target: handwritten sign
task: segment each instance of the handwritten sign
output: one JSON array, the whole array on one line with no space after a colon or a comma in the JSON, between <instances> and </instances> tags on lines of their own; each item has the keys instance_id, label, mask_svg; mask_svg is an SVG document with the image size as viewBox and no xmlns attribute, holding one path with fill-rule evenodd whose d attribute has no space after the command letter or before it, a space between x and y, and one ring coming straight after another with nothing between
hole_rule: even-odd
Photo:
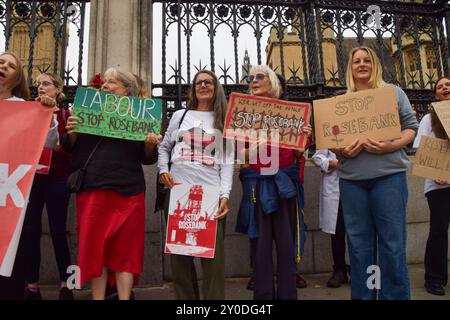
<instances>
[{"instance_id":1,"label":"handwritten sign","mask_svg":"<svg viewBox=\"0 0 450 320\"><path fill-rule=\"evenodd\" d=\"M214 258L215 250L215 243L217 228L217 220L214 218L218 211L220 187L212 185L190 184L180 184L174 186L171 190L166 236L165 253L175 254L208 258Z\"/></svg>"},{"instance_id":2,"label":"handwritten sign","mask_svg":"<svg viewBox=\"0 0 450 320\"><path fill-rule=\"evenodd\" d=\"M417 150L415 158L413 162L412 173L414 175L430 179L442 179L450 181L450 140L439 139L425 136L422 136L420 142L419 148Z\"/></svg>"},{"instance_id":3,"label":"handwritten sign","mask_svg":"<svg viewBox=\"0 0 450 320\"><path fill-rule=\"evenodd\" d=\"M401 129L395 90L393 86L388 86L378 89L372 89L338 96L326 99L313 100L316 145L317 149L339 148L347 146L357 139L362 139L371 138L375 140L382 141L397 139L401 137Z\"/></svg>"},{"instance_id":4,"label":"handwritten sign","mask_svg":"<svg viewBox=\"0 0 450 320\"><path fill-rule=\"evenodd\" d=\"M432 103L432 105L437 115L443 126L448 137L450 138L450 100L446 100L438 102Z\"/></svg>"},{"instance_id":5,"label":"handwritten sign","mask_svg":"<svg viewBox=\"0 0 450 320\"><path fill-rule=\"evenodd\" d=\"M256 141L258 138L258 133L262 131L269 132L268 143L276 144L283 148L303 150L307 141L306 136L303 132L303 128L309 124L311 105L307 103L300 103L247 95L238 93L232 93L230 99L225 122L225 138L229 138L244 141ZM274 136L278 136L279 142L273 139ZM272 135L276 131L277 135Z\"/></svg>"},{"instance_id":6,"label":"handwritten sign","mask_svg":"<svg viewBox=\"0 0 450 320\"><path fill-rule=\"evenodd\" d=\"M106 92L101 92L93 89L79 87L77 91L73 107L74 115L80 118L80 122L75 128L75 132L97 135L122 139L143 141L148 133L152 133L159 134L161 130L162 108L162 101L158 99L148 99L114 95Z\"/></svg>"}]
</instances>

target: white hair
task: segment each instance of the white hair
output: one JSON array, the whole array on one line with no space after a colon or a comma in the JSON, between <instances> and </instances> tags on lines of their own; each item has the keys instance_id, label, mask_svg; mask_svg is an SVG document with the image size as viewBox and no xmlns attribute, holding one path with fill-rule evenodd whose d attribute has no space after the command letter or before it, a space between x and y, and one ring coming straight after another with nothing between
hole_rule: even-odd
<instances>
[{"instance_id":1,"label":"white hair","mask_svg":"<svg viewBox=\"0 0 450 320\"><path fill-rule=\"evenodd\" d=\"M270 95L274 98L279 98L281 93L281 88L279 80L276 74L269 66L265 65L256 65L251 68L249 74L257 73L258 71L263 73L267 75L271 84L271 86ZM253 94L251 86L249 86L249 94Z\"/></svg>"}]
</instances>

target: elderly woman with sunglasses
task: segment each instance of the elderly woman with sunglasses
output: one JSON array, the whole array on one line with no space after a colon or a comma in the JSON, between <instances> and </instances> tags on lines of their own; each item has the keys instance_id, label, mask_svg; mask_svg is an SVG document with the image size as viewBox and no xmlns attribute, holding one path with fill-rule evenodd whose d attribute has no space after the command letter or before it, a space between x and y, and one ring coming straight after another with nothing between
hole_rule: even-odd
<instances>
[{"instance_id":1,"label":"elderly woman with sunglasses","mask_svg":"<svg viewBox=\"0 0 450 320\"><path fill-rule=\"evenodd\" d=\"M239 232L247 233L251 239L257 239L252 248L252 252L254 272L254 299L259 300L297 300L296 279L296 271L294 250L295 246L294 235L296 220L296 214L301 214L303 188L299 176L300 167L298 161L302 154L301 152L283 148L268 147L263 139L240 151L247 163L241 167L240 176L243 188L243 196L241 202L236 229ZM269 98L279 98L281 94L280 83L274 71L265 65L258 65L251 69L248 78L250 94ZM277 288L275 291L272 250L272 243L274 239L276 243L277 265L276 278ZM306 135L310 135L312 131L309 125L302 130ZM263 163L262 154L267 155L271 161L267 164Z\"/></svg>"}]
</instances>

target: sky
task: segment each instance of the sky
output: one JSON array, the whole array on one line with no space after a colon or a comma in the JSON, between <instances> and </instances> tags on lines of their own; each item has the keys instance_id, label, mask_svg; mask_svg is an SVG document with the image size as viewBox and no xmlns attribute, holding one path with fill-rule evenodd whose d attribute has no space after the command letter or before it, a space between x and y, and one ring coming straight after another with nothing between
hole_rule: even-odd
<instances>
[{"instance_id":1,"label":"sky","mask_svg":"<svg viewBox=\"0 0 450 320\"><path fill-rule=\"evenodd\" d=\"M214 41L216 68L216 72L220 77L222 73L219 66L224 67L224 60L226 60L226 68L230 67L228 72L231 76L232 80L228 79L228 83L235 81L235 68L234 45L233 39L229 26L222 25L217 29ZM197 25L194 30L191 40L191 78L196 71L195 66L199 66L201 61L202 67L211 68L210 63L210 41L206 27ZM162 83L162 49L162 24L161 20L162 16L162 3L154 3L153 9L153 83ZM245 25L239 30L238 45L238 65L239 77L241 77L241 66L243 62L245 50L247 50L252 64L257 64L257 51L256 41L253 28L249 25ZM177 32L177 25L175 23L170 26L167 41L166 71L167 75L167 82L174 83L174 80L169 78L174 74L170 66L174 66L178 59ZM74 72L70 75L77 80L78 50L78 39L77 30L72 23L69 28L69 43L67 54L66 67L70 68L75 67ZM92 75L87 75L88 57L89 29L89 24L90 4L87 4L85 27L83 59L83 71L82 75L84 85ZM262 31L261 48L262 62L266 63L266 56L265 49L269 35L270 27L265 27ZM186 66L186 38L182 33L182 68L184 81L187 81ZM3 32L3 27L0 23L0 50L4 50L5 44L5 40ZM347 31L343 33L345 37L354 37L356 36L352 31ZM367 37L375 36L373 32L370 31L364 35Z\"/></svg>"},{"instance_id":2,"label":"sky","mask_svg":"<svg viewBox=\"0 0 450 320\"><path fill-rule=\"evenodd\" d=\"M69 69L74 68L73 72L69 75L77 81L78 75L78 53L79 39L76 25L71 22L69 26L69 41L67 50L66 63L66 68ZM87 67L88 65L87 60L88 54L89 32L89 26L90 4L87 4L86 9L85 28L83 46L83 57L82 80L83 84L87 82ZM0 23L0 52L5 50L5 44L4 26ZM79 16L79 11L78 13L74 16ZM71 10L69 6L68 11Z\"/></svg>"}]
</instances>

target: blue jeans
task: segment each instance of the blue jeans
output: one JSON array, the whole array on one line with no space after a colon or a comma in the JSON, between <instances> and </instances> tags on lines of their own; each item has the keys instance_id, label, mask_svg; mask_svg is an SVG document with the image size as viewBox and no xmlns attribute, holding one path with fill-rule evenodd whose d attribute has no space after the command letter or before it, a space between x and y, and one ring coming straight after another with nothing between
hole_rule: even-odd
<instances>
[{"instance_id":1,"label":"blue jeans","mask_svg":"<svg viewBox=\"0 0 450 320\"><path fill-rule=\"evenodd\" d=\"M378 294L378 299L410 299L410 292L406 254L406 241L407 237L406 222L406 210L408 195L406 172L399 173L372 179L353 181L340 178L340 191L343 210L345 227L347 232L351 267L351 299L376 299ZM374 273L367 270L370 265L378 265L381 277L380 286L369 286L375 277L370 278Z\"/></svg>"}]
</instances>

